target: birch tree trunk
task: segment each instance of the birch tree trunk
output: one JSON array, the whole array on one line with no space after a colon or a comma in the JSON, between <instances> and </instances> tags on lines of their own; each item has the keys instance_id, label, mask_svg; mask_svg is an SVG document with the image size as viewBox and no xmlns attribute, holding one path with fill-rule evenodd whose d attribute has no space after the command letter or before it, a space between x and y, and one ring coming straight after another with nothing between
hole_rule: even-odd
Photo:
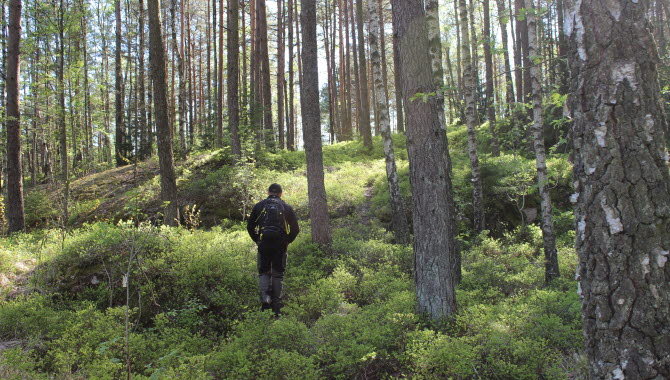
<instances>
[{"instance_id":1,"label":"birch tree trunk","mask_svg":"<svg viewBox=\"0 0 670 380\"><path fill-rule=\"evenodd\" d=\"M177 0L172 0L170 8L170 20L172 35L172 47L177 63L178 80L179 80L177 97L178 109L178 127L180 153L183 157L186 153L185 122L185 88L186 82L184 73L183 54L183 49L180 49L177 37L176 20L176 14ZM217 129L217 144L221 141L222 137ZM216 49L214 54L216 57ZM216 35L216 30L213 34Z\"/></svg>"},{"instance_id":2,"label":"birch tree trunk","mask_svg":"<svg viewBox=\"0 0 670 380\"><path fill-rule=\"evenodd\" d=\"M543 237L545 256L545 283L549 283L554 279L559 277L559 270L552 216L552 204L549 189L546 161L546 154L544 140L544 127L542 99L542 87L541 68L538 62L540 58L538 53L537 30L537 22L533 0L525 0L526 15L529 45L529 52L531 64L529 68L532 92L533 114L533 129L534 145L539 193L541 200L541 225Z\"/></svg>"},{"instance_id":3,"label":"birch tree trunk","mask_svg":"<svg viewBox=\"0 0 670 380\"><path fill-rule=\"evenodd\" d=\"M625 0L603 1L564 0L564 31L569 44L569 62L573 78L571 92L568 102L573 120L574 168L577 234L576 245L579 256L578 278L580 282L584 333L589 375L592 379L670 379L670 274L668 260L670 248L670 178L664 134L668 124L663 109L658 78L659 58L646 15L650 0L634 1Z\"/></svg>"},{"instance_id":4,"label":"birch tree trunk","mask_svg":"<svg viewBox=\"0 0 670 380\"><path fill-rule=\"evenodd\" d=\"M392 219L391 226L397 241L401 244L405 244L409 243L409 230L404 205L399 186L399 182L394 153L393 141L391 135L388 106L383 82L380 48L380 27L379 16L377 12L377 7L376 0L367 0L370 31L369 37L371 50L370 56L372 67L372 73L374 84L374 89L376 96L377 107L379 110L379 125L383 139L383 143L386 166L387 181L389 188L390 200L392 212Z\"/></svg>"},{"instance_id":5,"label":"birch tree trunk","mask_svg":"<svg viewBox=\"0 0 670 380\"><path fill-rule=\"evenodd\" d=\"M363 13L363 2L366 0L356 0L357 25L358 31L358 52L360 75L359 81L361 102L360 100L360 123L359 128L363 138L364 146L371 150L372 148L372 137L370 119L370 108L369 99L368 78L366 58L365 56L366 46L363 29L364 20Z\"/></svg>"}]
</instances>

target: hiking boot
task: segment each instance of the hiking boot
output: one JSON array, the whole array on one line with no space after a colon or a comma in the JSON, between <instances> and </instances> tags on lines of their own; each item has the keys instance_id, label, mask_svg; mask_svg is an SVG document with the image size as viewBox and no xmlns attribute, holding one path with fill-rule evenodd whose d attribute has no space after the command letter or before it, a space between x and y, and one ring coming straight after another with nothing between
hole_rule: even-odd
<instances>
[{"instance_id":1,"label":"hiking boot","mask_svg":"<svg viewBox=\"0 0 670 380\"><path fill-rule=\"evenodd\" d=\"M261 302L261 311L267 310L272 308L274 310L273 306L272 305L272 301L270 295L266 294L265 293L262 297Z\"/></svg>"},{"instance_id":2,"label":"hiking boot","mask_svg":"<svg viewBox=\"0 0 670 380\"><path fill-rule=\"evenodd\" d=\"M269 274L263 274L259 276L259 286L262 310L266 310L272 308L271 285L271 279Z\"/></svg>"},{"instance_id":3,"label":"hiking boot","mask_svg":"<svg viewBox=\"0 0 670 380\"><path fill-rule=\"evenodd\" d=\"M271 303L272 310L274 313L276 318L280 317L282 306L283 308L283 304L280 299L276 299L278 300L273 300L272 305Z\"/></svg>"}]
</instances>

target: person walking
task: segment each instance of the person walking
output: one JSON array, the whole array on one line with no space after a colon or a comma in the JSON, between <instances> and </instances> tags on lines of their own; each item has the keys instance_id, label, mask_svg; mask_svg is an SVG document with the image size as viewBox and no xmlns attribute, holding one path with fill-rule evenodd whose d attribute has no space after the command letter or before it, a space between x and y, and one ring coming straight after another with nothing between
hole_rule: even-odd
<instances>
[{"instance_id":1,"label":"person walking","mask_svg":"<svg viewBox=\"0 0 670 380\"><path fill-rule=\"evenodd\" d=\"M268 190L268 198L256 204L253 208L247 224L247 231L258 247L257 261L259 277L259 286L262 310L272 309L277 316L282 308L282 295L283 281L286 264L288 245L295 240L299 232L299 226L293 209L281 199L282 193L282 187L278 184L271 184Z\"/></svg>"}]
</instances>

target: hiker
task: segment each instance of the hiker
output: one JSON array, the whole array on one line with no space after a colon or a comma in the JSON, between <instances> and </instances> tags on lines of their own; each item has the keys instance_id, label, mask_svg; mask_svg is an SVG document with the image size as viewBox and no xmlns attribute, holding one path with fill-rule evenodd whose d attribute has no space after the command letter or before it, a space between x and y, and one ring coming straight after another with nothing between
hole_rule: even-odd
<instances>
[{"instance_id":1,"label":"hiker","mask_svg":"<svg viewBox=\"0 0 670 380\"><path fill-rule=\"evenodd\" d=\"M268 190L268 198L255 205L248 220L247 229L249 234L258 247L257 261L259 276L259 285L262 310L272 309L277 316L282 306L282 293L283 279L286 263L288 245L294 241L299 232L299 228L295 214L292 208L281 199L282 193L282 187L277 184L271 184Z\"/></svg>"}]
</instances>

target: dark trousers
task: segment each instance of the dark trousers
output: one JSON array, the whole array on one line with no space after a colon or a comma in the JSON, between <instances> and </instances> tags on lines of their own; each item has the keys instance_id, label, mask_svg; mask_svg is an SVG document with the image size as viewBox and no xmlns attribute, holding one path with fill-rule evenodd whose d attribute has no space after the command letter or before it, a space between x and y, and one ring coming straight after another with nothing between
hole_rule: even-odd
<instances>
[{"instance_id":1,"label":"dark trousers","mask_svg":"<svg viewBox=\"0 0 670 380\"><path fill-rule=\"evenodd\" d=\"M281 308L282 288L287 256L287 242L283 240L273 240L269 241L261 241L258 246L257 262L259 277L259 287L261 299L264 307L268 307L266 299L270 297L272 309L277 312Z\"/></svg>"}]
</instances>

